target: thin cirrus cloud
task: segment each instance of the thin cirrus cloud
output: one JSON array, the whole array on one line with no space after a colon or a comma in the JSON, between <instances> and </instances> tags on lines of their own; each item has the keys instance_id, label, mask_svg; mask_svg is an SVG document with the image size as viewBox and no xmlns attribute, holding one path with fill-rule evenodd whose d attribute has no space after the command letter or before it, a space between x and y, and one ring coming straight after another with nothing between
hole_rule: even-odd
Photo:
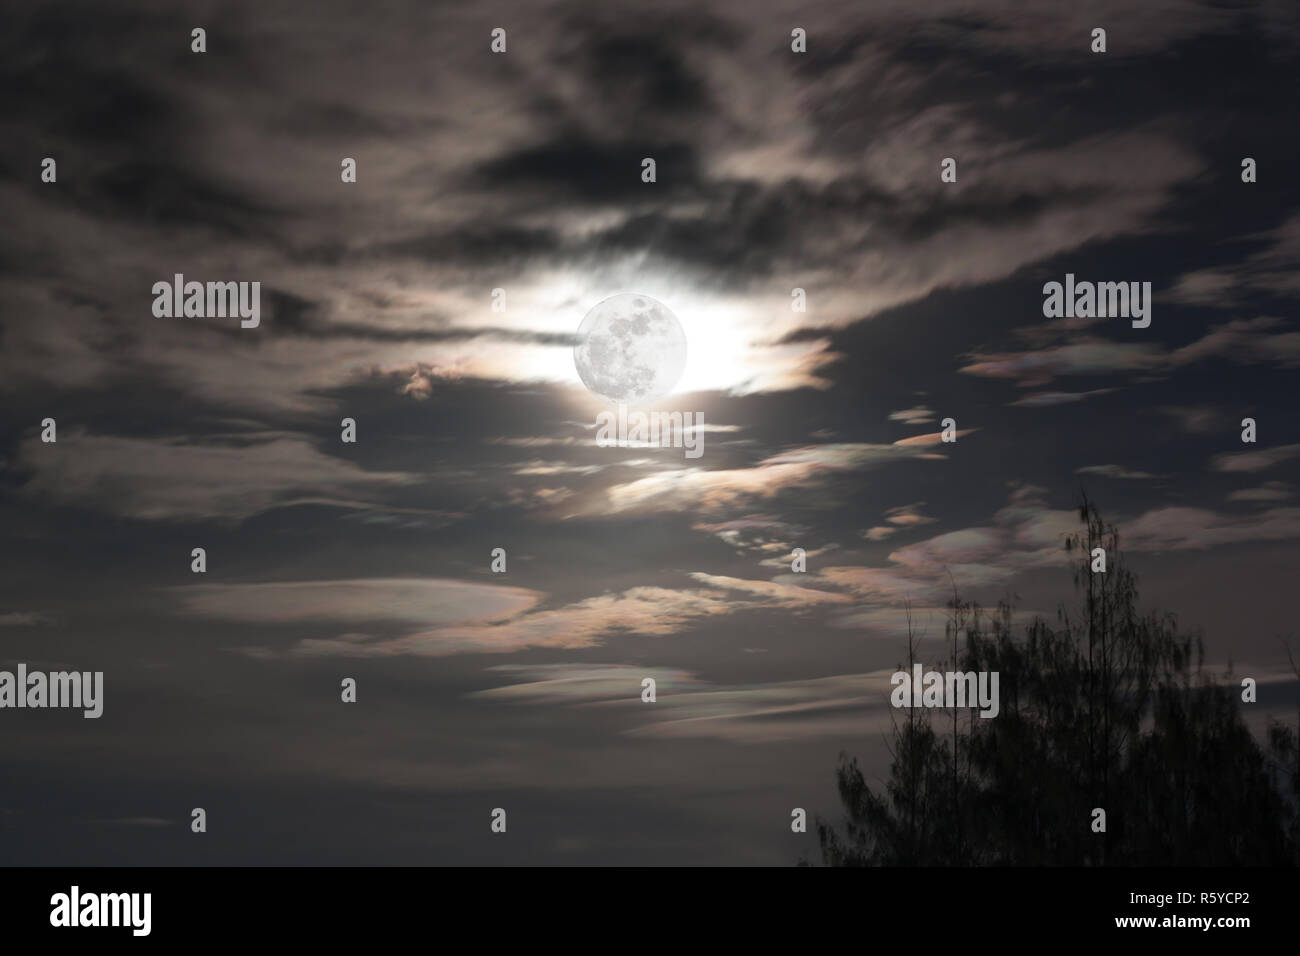
<instances>
[{"instance_id":1,"label":"thin cirrus cloud","mask_svg":"<svg viewBox=\"0 0 1300 956\"><path fill-rule=\"evenodd\" d=\"M1080 402L1092 397L1111 393L1117 389L1095 389L1079 392L1073 392L1053 391L1032 393L1007 404L1014 407L1049 407Z\"/></svg>"},{"instance_id":2,"label":"thin cirrus cloud","mask_svg":"<svg viewBox=\"0 0 1300 956\"><path fill-rule=\"evenodd\" d=\"M622 708L633 722L622 732L634 736L669 738L715 738L739 744L847 736L889 727L888 701L892 671L836 675L812 679L748 684L717 684L702 680L692 672L660 668L576 663L549 665L509 665L491 668L489 673L521 680L470 694L471 698L511 706L568 705L574 707ZM642 707L640 696L643 679L655 679L657 700L653 708Z\"/></svg>"},{"instance_id":3,"label":"thin cirrus cloud","mask_svg":"<svg viewBox=\"0 0 1300 956\"><path fill-rule=\"evenodd\" d=\"M935 432L913 436L893 442L895 446L909 447L914 446L929 446L943 443L943 432ZM973 433L980 429L961 429L954 432L955 439Z\"/></svg>"},{"instance_id":4,"label":"thin cirrus cloud","mask_svg":"<svg viewBox=\"0 0 1300 956\"><path fill-rule=\"evenodd\" d=\"M390 581L297 582L263 585L213 585L173 589L184 613L270 624L317 621L346 625L378 620L439 626L407 630L396 637L378 637L353 631L301 640L282 653L261 646L243 649L254 656L344 657L442 656L466 653L508 653L528 648L578 649L596 646L617 635L656 637L674 634L703 620L755 608L799 610L821 605L852 604L850 595L777 581L752 580L694 572L688 576L705 588L675 588L642 586L586 598L557 608L536 608L546 597L534 591L451 581Z\"/></svg>"},{"instance_id":5,"label":"thin cirrus cloud","mask_svg":"<svg viewBox=\"0 0 1300 956\"><path fill-rule=\"evenodd\" d=\"M764 549L771 554L758 562L759 566L789 570L795 557L793 553L794 546L782 544L778 545L774 543ZM812 560L839 549L838 543L830 542L821 548L803 549L803 556L805 560Z\"/></svg>"},{"instance_id":6,"label":"thin cirrus cloud","mask_svg":"<svg viewBox=\"0 0 1300 956\"><path fill-rule=\"evenodd\" d=\"M925 505L924 501L888 509L885 513L886 524L872 527L861 532L862 536L872 541L883 541L903 529L932 523L936 520L924 514L921 510Z\"/></svg>"},{"instance_id":7,"label":"thin cirrus cloud","mask_svg":"<svg viewBox=\"0 0 1300 956\"><path fill-rule=\"evenodd\" d=\"M1225 416L1221 408L1205 405L1167 405L1156 407L1156 411L1173 419L1182 431L1193 434L1208 433L1220 427Z\"/></svg>"},{"instance_id":8,"label":"thin cirrus cloud","mask_svg":"<svg viewBox=\"0 0 1300 956\"><path fill-rule=\"evenodd\" d=\"M1124 480L1145 480L1159 478L1158 475L1117 464L1086 465L1075 470L1077 474L1088 475Z\"/></svg>"},{"instance_id":9,"label":"thin cirrus cloud","mask_svg":"<svg viewBox=\"0 0 1300 956\"><path fill-rule=\"evenodd\" d=\"M1289 444L1270 448L1266 447L1243 452L1225 453L1214 456L1211 463L1212 469L1219 472L1235 473L1240 472L1254 472L1266 470L1300 455L1300 444Z\"/></svg>"},{"instance_id":10,"label":"thin cirrus cloud","mask_svg":"<svg viewBox=\"0 0 1300 956\"><path fill-rule=\"evenodd\" d=\"M849 595L779 582L745 579L691 571L690 577L698 582L724 590L739 591L758 596L767 606L788 607L803 607L821 603L836 604L852 603L853 598Z\"/></svg>"},{"instance_id":11,"label":"thin cirrus cloud","mask_svg":"<svg viewBox=\"0 0 1300 956\"><path fill-rule=\"evenodd\" d=\"M676 633L689 624L705 618L729 614L739 603L708 589L679 589L643 586L612 594L598 595L557 608L536 610L499 621L462 623L410 631L394 638L375 638L353 634L301 640L287 652L291 657L348 657L441 656L466 653L508 653L528 648L577 649L595 646L617 634L660 636ZM260 655L272 653L265 648L249 648L248 652Z\"/></svg>"},{"instance_id":12,"label":"thin cirrus cloud","mask_svg":"<svg viewBox=\"0 0 1300 956\"><path fill-rule=\"evenodd\" d=\"M54 619L49 615L42 612L28 611L0 612L0 627L30 627L49 626L54 623Z\"/></svg>"},{"instance_id":13,"label":"thin cirrus cloud","mask_svg":"<svg viewBox=\"0 0 1300 956\"><path fill-rule=\"evenodd\" d=\"M911 408L891 412L888 417L890 421L897 421L909 425L926 424L935 420L935 413L927 407L921 406L915 406Z\"/></svg>"},{"instance_id":14,"label":"thin cirrus cloud","mask_svg":"<svg viewBox=\"0 0 1300 956\"><path fill-rule=\"evenodd\" d=\"M789 551L789 542L801 534L804 529L771 514L756 513L737 518L715 522L695 522L691 530L713 534L738 552L745 553L779 551Z\"/></svg>"},{"instance_id":15,"label":"thin cirrus cloud","mask_svg":"<svg viewBox=\"0 0 1300 956\"><path fill-rule=\"evenodd\" d=\"M525 588L436 578L356 578L352 579L191 585L169 589L181 613L211 618L274 625L308 622L362 623L371 622L392 622L421 625L495 621L510 618L532 609L545 595Z\"/></svg>"},{"instance_id":16,"label":"thin cirrus cloud","mask_svg":"<svg viewBox=\"0 0 1300 956\"><path fill-rule=\"evenodd\" d=\"M323 503L354 509L377 508L382 492L423 481L421 477L405 473L369 471L343 459L328 456L300 437L251 435L239 441L219 444L178 438L153 439L91 434L79 429L61 437L56 446L31 437L21 445L19 460L32 475L22 487L23 494L68 506L81 507L144 520L204 520L239 521L268 510L292 504Z\"/></svg>"},{"instance_id":17,"label":"thin cirrus cloud","mask_svg":"<svg viewBox=\"0 0 1300 956\"><path fill-rule=\"evenodd\" d=\"M942 459L946 457L923 449L940 441L937 435L905 440L889 445L858 443L807 446L771 456L748 468L706 470L695 468L670 470L607 488L608 510L613 513L642 509L681 511L710 510L757 499L771 498L788 488L805 486L839 473L853 471L888 462L909 459Z\"/></svg>"},{"instance_id":18,"label":"thin cirrus cloud","mask_svg":"<svg viewBox=\"0 0 1300 956\"><path fill-rule=\"evenodd\" d=\"M1288 500L1293 494L1292 488L1288 483L1279 481L1270 481L1261 486L1233 491L1228 496L1229 501L1244 501L1267 502Z\"/></svg>"},{"instance_id":19,"label":"thin cirrus cloud","mask_svg":"<svg viewBox=\"0 0 1300 956\"><path fill-rule=\"evenodd\" d=\"M1294 540L1300 536L1300 507L1278 507L1247 515L1227 515L1204 508L1184 507L1168 507L1149 511L1125 525L1125 542L1128 549L1149 552L1201 550L1217 546L1253 542Z\"/></svg>"},{"instance_id":20,"label":"thin cirrus cloud","mask_svg":"<svg viewBox=\"0 0 1300 956\"><path fill-rule=\"evenodd\" d=\"M1164 296L1171 301L1189 305L1225 307L1237 306L1252 296L1262 294L1290 298L1300 297L1300 216L1293 215L1275 228L1257 236L1245 237L1252 239L1266 238L1272 240L1270 245L1235 264L1199 270L1184 274Z\"/></svg>"},{"instance_id":21,"label":"thin cirrus cloud","mask_svg":"<svg viewBox=\"0 0 1300 956\"><path fill-rule=\"evenodd\" d=\"M1144 371L1160 367L1166 361L1162 351L1157 346L1141 343L1114 343L1094 339L1039 350L995 353L972 353L970 362L959 369L962 373L981 377L1014 379L1020 387L1041 387L1064 375L1088 375L1121 371Z\"/></svg>"},{"instance_id":22,"label":"thin cirrus cloud","mask_svg":"<svg viewBox=\"0 0 1300 956\"><path fill-rule=\"evenodd\" d=\"M906 602L936 606L951 596L952 591L1004 586L1018 574L1038 568L1063 566L1068 559L1063 547L1066 537L1079 529L1077 512L1048 508L1033 491L1020 490L1019 498L995 514L990 524L950 531L907 545L890 553L887 566L835 566L819 570L808 583L850 593L866 603L899 606ZM1249 542L1285 541L1300 536L1300 507L1276 507L1249 514L1227 514L1197 507L1162 507L1120 521L1125 551L1150 553L1200 550Z\"/></svg>"},{"instance_id":23,"label":"thin cirrus cloud","mask_svg":"<svg viewBox=\"0 0 1300 956\"><path fill-rule=\"evenodd\" d=\"M1279 331L1282 321L1271 316L1246 320L1234 320L1211 329L1202 338L1170 352L1155 344L1140 342L1113 342L1090 336L1080 336L1070 342L1040 349L1010 352L973 353L967 356L970 361L959 369L961 373L989 378L1013 379L1021 387L1042 387L1060 377L1120 373L1148 373L1165 372L1214 358L1245 365L1268 364L1288 368L1300 363L1300 333ZM1044 392L1033 402L1023 399L1016 404L1059 404L1068 393ZM1084 397L1095 392L1074 394Z\"/></svg>"}]
</instances>

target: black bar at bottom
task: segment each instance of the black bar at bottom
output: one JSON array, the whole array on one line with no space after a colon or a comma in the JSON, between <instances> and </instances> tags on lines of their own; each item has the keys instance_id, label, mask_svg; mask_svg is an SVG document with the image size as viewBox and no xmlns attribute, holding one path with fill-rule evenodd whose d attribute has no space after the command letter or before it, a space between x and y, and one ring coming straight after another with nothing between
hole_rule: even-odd
<instances>
[{"instance_id":1,"label":"black bar at bottom","mask_svg":"<svg viewBox=\"0 0 1300 956\"><path fill-rule=\"evenodd\" d=\"M426 935L430 930L488 932L495 944L515 933L534 940L566 925L565 935L625 929L630 945L678 946L689 925L697 924L741 938L787 928L813 939L850 934L873 947L886 940L918 944L940 928L954 940L1006 942L1094 938L1184 941L1196 935L1224 943L1280 936L1295 927L1300 898L1300 874L1294 869L877 869L836 872L794 868L788 873L753 870L622 869L598 875L584 869L296 868L30 868L5 870L1 910L6 940L36 936L80 945L276 941L327 945Z\"/></svg>"}]
</instances>

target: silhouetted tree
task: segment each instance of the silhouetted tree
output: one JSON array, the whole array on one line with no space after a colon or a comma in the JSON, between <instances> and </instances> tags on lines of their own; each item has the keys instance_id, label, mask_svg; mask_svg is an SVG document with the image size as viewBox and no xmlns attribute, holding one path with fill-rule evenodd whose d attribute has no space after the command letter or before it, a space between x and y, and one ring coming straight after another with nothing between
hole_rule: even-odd
<instances>
[{"instance_id":1,"label":"silhouetted tree","mask_svg":"<svg viewBox=\"0 0 1300 956\"><path fill-rule=\"evenodd\" d=\"M1270 721L1268 731L1270 750L1269 774L1274 785L1282 796L1285 808L1288 839L1292 847L1300 847L1300 701L1297 701L1296 726L1292 729L1276 719ZM1293 652L1289 641L1283 641L1291 671L1300 681L1300 667Z\"/></svg>"},{"instance_id":2,"label":"silhouetted tree","mask_svg":"<svg viewBox=\"0 0 1300 956\"><path fill-rule=\"evenodd\" d=\"M1141 612L1137 584L1120 551L1118 533L1085 497L1080 508L1080 529L1064 543L1073 565L1078 607L1059 609L1055 625L1038 618L1016 635L1008 601L989 616L954 593L947 630L954 670L1000 673L1000 713L989 720L949 710L946 735L935 732L928 708L911 708L905 721L895 723L890 776L880 794L868 786L855 759L842 755L836 778L846 815L843 832L824 820L817 821L823 859L830 865L1124 865L1276 864L1295 861L1300 838L1296 807L1300 802L1300 735L1277 723L1270 728L1270 748L1263 749L1244 722L1237 689L1206 674L1201 640L1181 633L1174 615ZM1106 810L1106 832L1092 831L1092 809ZM1105 549L1106 572L1092 571L1096 548ZM909 626L909 672L917 649Z\"/></svg>"}]
</instances>

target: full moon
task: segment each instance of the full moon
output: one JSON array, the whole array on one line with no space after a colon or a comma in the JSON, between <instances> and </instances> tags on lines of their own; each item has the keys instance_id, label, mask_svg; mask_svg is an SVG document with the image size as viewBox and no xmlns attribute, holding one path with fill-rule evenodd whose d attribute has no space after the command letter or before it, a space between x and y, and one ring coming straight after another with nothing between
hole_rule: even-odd
<instances>
[{"instance_id":1,"label":"full moon","mask_svg":"<svg viewBox=\"0 0 1300 956\"><path fill-rule=\"evenodd\" d=\"M637 293L620 293L600 301L587 312L578 329L578 342L574 349L574 362L580 378L589 390L619 404L642 405L654 402L670 394L684 371L686 359L686 338L679 320L667 306L650 296Z\"/></svg>"}]
</instances>

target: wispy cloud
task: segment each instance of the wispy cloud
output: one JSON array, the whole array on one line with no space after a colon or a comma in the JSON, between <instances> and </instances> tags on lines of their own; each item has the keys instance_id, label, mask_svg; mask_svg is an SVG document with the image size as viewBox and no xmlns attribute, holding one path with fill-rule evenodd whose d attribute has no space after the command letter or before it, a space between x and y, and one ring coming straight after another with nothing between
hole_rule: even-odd
<instances>
[{"instance_id":1,"label":"wispy cloud","mask_svg":"<svg viewBox=\"0 0 1300 956\"><path fill-rule=\"evenodd\" d=\"M1080 402L1092 397L1112 393L1117 389L1095 389L1087 391L1075 392L1052 391L1031 393L1007 404L1014 407L1047 407Z\"/></svg>"},{"instance_id":2,"label":"wispy cloud","mask_svg":"<svg viewBox=\"0 0 1300 956\"><path fill-rule=\"evenodd\" d=\"M930 436L917 436L921 441L907 440L890 445L868 444L838 444L806 446L766 458L749 468L707 470L696 468L672 470L610 487L607 492L610 512L619 512L637 509L672 510L711 510L758 499L770 499L788 488L806 486L833 475L909 458L941 459L945 456L925 452L922 447L939 442L936 434L934 443L928 440Z\"/></svg>"},{"instance_id":3,"label":"wispy cloud","mask_svg":"<svg viewBox=\"0 0 1300 956\"><path fill-rule=\"evenodd\" d=\"M403 656L441 656L470 653L508 653L528 648L575 649L595 646L612 636L623 634L651 637L676 633L688 624L709 617L729 614L739 603L709 589L677 589L645 586L589 598L557 608L537 610L494 622L456 624L409 632L394 638L371 638L361 634L302 640L288 652L294 656L384 657Z\"/></svg>"},{"instance_id":4,"label":"wispy cloud","mask_svg":"<svg viewBox=\"0 0 1300 956\"><path fill-rule=\"evenodd\" d=\"M945 532L891 551L887 566L833 566L809 575L808 585L849 592L865 603L899 608L907 601L919 606L941 606L955 587L964 594L974 589L1005 587L1018 574L1038 568L1064 566L1068 558L1063 548L1066 537L1079 529L1077 511L1049 508L1033 489L1020 489L1009 505L996 513L989 524ZM1281 541L1300 536L1300 508L1278 507L1247 514L1228 514L1197 507L1162 507L1131 517L1119 517L1125 550L1132 552L1192 551L1248 542Z\"/></svg>"},{"instance_id":5,"label":"wispy cloud","mask_svg":"<svg viewBox=\"0 0 1300 956\"><path fill-rule=\"evenodd\" d=\"M324 454L303 438L250 436L239 442L207 443L181 438L152 439L92 434L80 429L61 434L57 444L45 444L35 437L21 444L19 463L32 474L22 489L24 494L62 504L145 520L241 520L277 507L307 503L323 503L345 508L362 509L377 507L378 491L416 483L424 479L413 474L369 471L349 461Z\"/></svg>"},{"instance_id":6,"label":"wispy cloud","mask_svg":"<svg viewBox=\"0 0 1300 956\"><path fill-rule=\"evenodd\" d=\"M351 579L190 585L168 589L183 613L212 618L275 625L302 622L326 622L344 624L372 622L396 622L421 626L499 621L530 610L545 596L538 592L518 587L434 578L355 578Z\"/></svg>"},{"instance_id":7,"label":"wispy cloud","mask_svg":"<svg viewBox=\"0 0 1300 956\"><path fill-rule=\"evenodd\" d=\"M25 612L6 612L0 613L0 627L27 627L48 626L54 623L53 618L42 612L23 611Z\"/></svg>"},{"instance_id":8,"label":"wispy cloud","mask_svg":"<svg viewBox=\"0 0 1300 956\"><path fill-rule=\"evenodd\" d=\"M917 425L926 424L935 420L935 413L927 407L917 406L911 408L892 412L888 417L890 421L897 421L909 425Z\"/></svg>"},{"instance_id":9,"label":"wispy cloud","mask_svg":"<svg viewBox=\"0 0 1300 956\"><path fill-rule=\"evenodd\" d=\"M693 572L689 575L698 582L720 589L745 592L761 598L764 604L777 607L796 608L819 604L840 604L851 603L852 598L844 594L775 581L752 580L697 572Z\"/></svg>"},{"instance_id":10,"label":"wispy cloud","mask_svg":"<svg viewBox=\"0 0 1300 956\"><path fill-rule=\"evenodd\" d=\"M1270 245L1235 264L1204 269L1184 274L1164 296L1171 301L1184 304L1225 308L1235 307L1260 294L1292 298L1300 296L1300 216L1293 215L1274 229L1262 234L1244 238L1270 240Z\"/></svg>"},{"instance_id":11,"label":"wispy cloud","mask_svg":"<svg viewBox=\"0 0 1300 956\"><path fill-rule=\"evenodd\" d=\"M934 519L922 513L921 509L925 506L925 502L917 502L912 504L904 505L889 509L885 512L884 519L888 524L875 526L861 532L862 536L872 541L882 541L903 529L933 523Z\"/></svg>"},{"instance_id":12,"label":"wispy cloud","mask_svg":"<svg viewBox=\"0 0 1300 956\"><path fill-rule=\"evenodd\" d=\"M1116 464L1105 464L1084 466L1077 469L1075 473L1085 475L1094 475L1107 478L1127 480L1143 480L1154 479L1161 476L1151 473L1129 468L1125 466Z\"/></svg>"},{"instance_id":13,"label":"wispy cloud","mask_svg":"<svg viewBox=\"0 0 1300 956\"><path fill-rule=\"evenodd\" d=\"M714 738L736 743L757 743L845 736L888 728L890 717L888 702L891 671L837 675L806 680L731 685L706 682L691 672L625 665L570 664L493 667L492 672L522 680L472 694L476 699L520 706L566 704L576 707L623 708L633 724L623 732L635 736L670 738ZM657 702L651 707L640 702L641 681L648 677L656 680Z\"/></svg>"},{"instance_id":14,"label":"wispy cloud","mask_svg":"<svg viewBox=\"0 0 1300 956\"><path fill-rule=\"evenodd\" d=\"M1292 488L1288 483L1279 481L1270 481L1261 486L1233 491L1228 496L1229 501L1244 501L1267 502L1288 500L1293 494Z\"/></svg>"},{"instance_id":15,"label":"wispy cloud","mask_svg":"<svg viewBox=\"0 0 1300 956\"><path fill-rule=\"evenodd\" d=\"M1244 365L1262 364L1288 368L1300 363L1300 333L1280 331L1281 321L1270 316L1246 320L1235 320L1213 328L1194 342L1171 351L1150 342L1115 342L1088 335L1080 335L1063 344L1023 351L973 353L968 356L969 362L958 370L962 373L989 378L1013 379L1021 387L1042 387L1062 376L1100 375L1118 373L1164 373L1211 359L1225 360ZM1046 392L1033 399L1023 398L1015 404L1060 404L1069 393ZM1094 392L1074 393L1084 398Z\"/></svg>"},{"instance_id":16,"label":"wispy cloud","mask_svg":"<svg viewBox=\"0 0 1300 956\"><path fill-rule=\"evenodd\" d=\"M1212 460L1211 466L1214 471L1233 473L1238 472L1253 472L1266 470L1300 455L1300 443L1271 447L1266 447L1239 452L1216 455Z\"/></svg>"}]
</instances>

